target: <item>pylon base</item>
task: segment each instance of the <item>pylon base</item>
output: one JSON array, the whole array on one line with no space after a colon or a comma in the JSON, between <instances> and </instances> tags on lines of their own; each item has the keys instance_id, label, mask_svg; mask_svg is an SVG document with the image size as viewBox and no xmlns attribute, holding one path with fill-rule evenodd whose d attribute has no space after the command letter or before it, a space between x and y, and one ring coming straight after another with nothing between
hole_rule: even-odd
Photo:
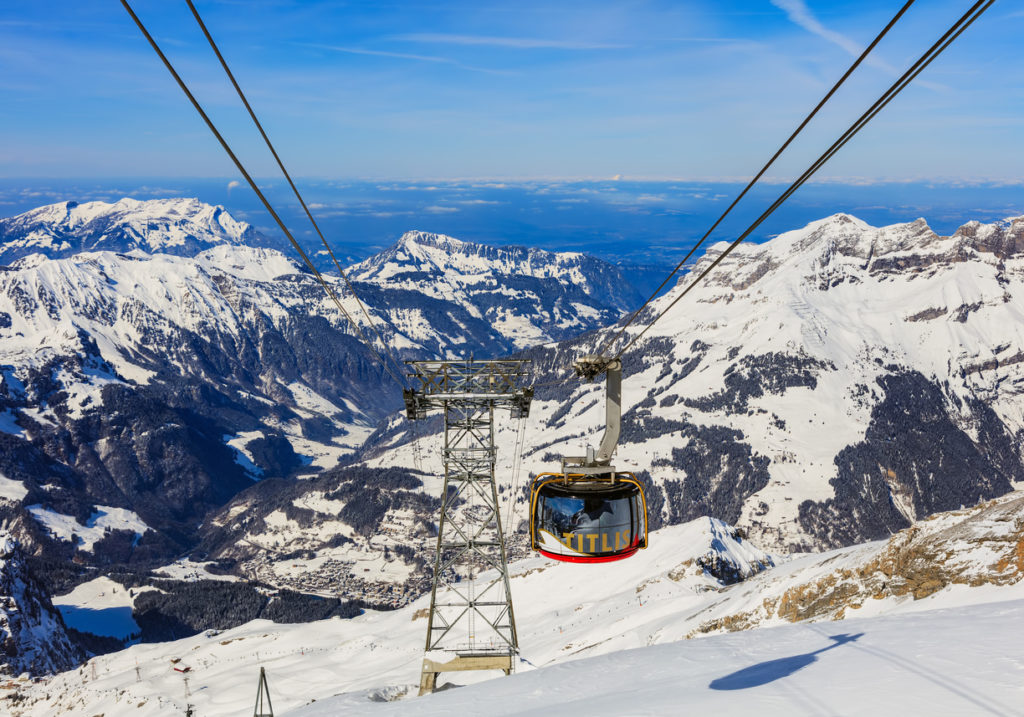
<instances>
[{"instance_id":1,"label":"pylon base","mask_svg":"<svg viewBox=\"0 0 1024 717\"><path fill-rule=\"evenodd\" d=\"M445 672L480 670L501 670L508 676L511 672L513 664L511 655L460 655L446 662L439 662L425 657L422 667L419 695L430 694L435 690L438 675Z\"/></svg>"}]
</instances>

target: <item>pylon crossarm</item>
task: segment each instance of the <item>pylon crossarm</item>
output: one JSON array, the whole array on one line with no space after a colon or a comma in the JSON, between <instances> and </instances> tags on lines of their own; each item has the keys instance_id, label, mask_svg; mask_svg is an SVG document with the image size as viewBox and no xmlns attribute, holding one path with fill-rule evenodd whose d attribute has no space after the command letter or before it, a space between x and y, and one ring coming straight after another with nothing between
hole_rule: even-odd
<instances>
[{"instance_id":1,"label":"pylon crossarm","mask_svg":"<svg viewBox=\"0 0 1024 717\"><path fill-rule=\"evenodd\" d=\"M468 545L471 541L469 535L465 532L464 527L451 519L450 526L459 536L462 540L458 544ZM449 512L449 520L452 516Z\"/></svg>"}]
</instances>

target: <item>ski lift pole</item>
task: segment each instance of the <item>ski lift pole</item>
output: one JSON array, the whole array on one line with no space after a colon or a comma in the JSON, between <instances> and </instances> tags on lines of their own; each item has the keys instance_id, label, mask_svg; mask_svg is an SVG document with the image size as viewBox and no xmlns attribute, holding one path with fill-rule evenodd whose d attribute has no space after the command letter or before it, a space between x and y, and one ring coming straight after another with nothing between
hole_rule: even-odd
<instances>
[{"instance_id":1,"label":"ski lift pole","mask_svg":"<svg viewBox=\"0 0 1024 717\"><path fill-rule=\"evenodd\" d=\"M260 671L260 676L256 701L253 714L253 717L274 717L269 691L269 687L266 679L265 668L261 666Z\"/></svg>"}]
</instances>

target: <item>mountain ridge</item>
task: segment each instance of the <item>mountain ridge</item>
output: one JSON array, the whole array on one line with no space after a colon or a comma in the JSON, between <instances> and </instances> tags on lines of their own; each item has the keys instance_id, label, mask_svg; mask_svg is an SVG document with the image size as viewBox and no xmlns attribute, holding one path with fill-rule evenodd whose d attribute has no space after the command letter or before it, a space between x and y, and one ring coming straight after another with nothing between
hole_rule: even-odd
<instances>
[{"instance_id":1,"label":"mountain ridge","mask_svg":"<svg viewBox=\"0 0 1024 717\"><path fill-rule=\"evenodd\" d=\"M268 242L250 224L237 221L222 205L211 206L195 198L139 200L126 197L112 203L97 201L81 203L69 201L48 205L8 218L0 219L0 266L34 253L41 253L51 258L63 258L85 251L110 250L124 253L139 250L187 256L220 243L240 244Z\"/></svg>"},{"instance_id":2,"label":"mountain ridge","mask_svg":"<svg viewBox=\"0 0 1024 717\"><path fill-rule=\"evenodd\" d=\"M401 395L316 282L296 261L272 248L246 246L228 238L187 256L148 251L127 245L51 259L39 252L15 260L0 271L0 441L10 446L0 454L0 470L24 492L24 497L0 508L35 557L76 558L86 564L129 561L142 565L173 558L197 546L196 526L255 480L313 474L355 451L380 419L401 406ZM368 310L400 357L424 357L452 341L496 356L517 345L516 336L486 318L495 303L471 281L469 290L432 297L368 277L355 283ZM605 304L572 306L569 299L592 300L543 264L562 260L556 253L527 252L539 277L525 276L518 292L528 305L560 302L569 326L595 328ZM134 517L97 544L71 541L72 531L48 536L44 524L87 526L96 505L130 512ZM339 277L325 276L366 335L373 335L353 297ZM487 275L487 255L521 255L445 238L483 262L476 273ZM571 257L583 275L616 275L610 264ZM127 203L144 209L138 218L120 217L133 227L165 204ZM436 253L437 247L420 247L413 233L397 245ZM501 282L517 280L518 265L504 265ZM524 314L504 305L504 316L514 319ZM545 326L523 320L548 340ZM141 524L150 528L138 537L128 528ZM173 200L174 206L193 206L189 201ZM210 218L220 210L203 208ZM58 214L59 204L43 213Z\"/></svg>"},{"instance_id":3,"label":"mountain ridge","mask_svg":"<svg viewBox=\"0 0 1024 717\"><path fill-rule=\"evenodd\" d=\"M410 231L384 251L347 269L347 274L365 300L379 309L385 321L425 349L439 355L470 352L493 356L513 352L537 344L559 340L615 322L626 310L639 305L641 298L616 265L575 252L550 252L540 249L512 246L499 247L462 241L445 235ZM445 317L436 310L437 301L458 306L462 310Z\"/></svg>"},{"instance_id":4,"label":"mountain ridge","mask_svg":"<svg viewBox=\"0 0 1024 717\"><path fill-rule=\"evenodd\" d=\"M972 248L980 236L988 245L1012 246L999 236L1018 232L1020 219L941 238L919 221L877 229L843 214L817 221L762 245L741 246L713 275L624 356L623 423L615 465L638 473L647 494L652 528L711 515L738 526L760 545L777 552L830 549L887 536L932 513L998 497L1024 481L1020 442L1024 421L1014 410L1024 386L1021 362L1011 360L1024 349L1024 333L1014 315L1024 315L1024 256L1001 257ZM307 494L241 495L209 525L216 552L295 586L323 589L325 573L309 569L302 552L339 563L330 570L341 581L360 564L350 547L332 546L316 527L332 523L340 506L312 487ZM557 468L559 455L581 455L587 442L596 443L604 424L603 387L564 378L576 356L595 352L615 326L563 342L528 349L517 355L532 359L537 390L524 434L521 464L527 473ZM372 448L357 456L362 467L415 470L422 487L374 487L384 545L416 546L414 556L430 553L430 534L418 528L432 516L428 509L409 522L405 490L435 501L441 490L440 418L414 429L398 414L378 426ZM506 510L514 499L508 549L513 556L527 554L524 495L505 490L498 495ZM511 486L517 461L507 448L517 443L515 424L499 423L496 430L498 486ZM721 251L712 248L626 335L634 335ZM226 530L232 511L259 512L274 518ZM415 563L395 553L386 570L405 582ZM262 556L252 546L279 542L293 558ZM312 512L282 520L292 503ZM939 300L948 309L920 317Z\"/></svg>"}]
</instances>

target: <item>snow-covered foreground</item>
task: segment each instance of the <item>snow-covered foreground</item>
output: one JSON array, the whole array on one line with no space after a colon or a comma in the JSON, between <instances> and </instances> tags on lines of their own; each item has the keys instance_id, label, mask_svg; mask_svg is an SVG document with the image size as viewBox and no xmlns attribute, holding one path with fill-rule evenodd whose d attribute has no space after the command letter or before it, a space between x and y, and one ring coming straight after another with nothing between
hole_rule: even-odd
<instances>
[{"instance_id":1,"label":"snow-covered foreground","mask_svg":"<svg viewBox=\"0 0 1024 717\"><path fill-rule=\"evenodd\" d=\"M168 643L137 645L31 687L14 714L31 715L151 715L181 714L190 703L202 717L240 714L252 708L260 666L266 669L276 712L304 715L480 713L495 700L500 714L528 714L563 707L590 715L673 714L701 705L732 715L754 707L767 714L917 714L911 705L929 705L928 714L1024 714L1024 588L1015 559L1003 564L1004 552L1016 556L1022 496L1012 495L982 507L942 515L892 539L826 553L801 556L757 572L772 560L721 522L705 518L652 533L651 547L628 560L599 566L560 564L536 557L512 564L512 587L522 654L515 678L491 680L501 673L451 673L453 683L487 682L432 697L379 703L416 694L425 632L426 597L394 612L369 612L355 619L288 625L261 621ZM890 570L884 556L913 554L936 541L956 551L957 574L974 585L954 584L922 594L879 589L872 576ZM701 568L709 561L753 577L727 588ZM821 620L838 614L847 620L787 625L792 618ZM754 629L734 634L711 634L742 627ZM830 636L862 634L858 639L833 640ZM889 586L903 578L889 571Z\"/></svg>"},{"instance_id":2,"label":"snow-covered foreground","mask_svg":"<svg viewBox=\"0 0 1024 717\"><path fill-rule=\"evenodd\" d=\"M585 715L589 717L693 714L778 716L783 717L837 715L1024 715L1024 652L1019 648L1024 634L1024 599L1007 602L886 617L787 626L645 647L557 665L415 699L389 703L368 703L366 694L347 695L287 713L296 717L324 717L353 714L434 717L453 715Z\"/></svg>"}]
</instances>

